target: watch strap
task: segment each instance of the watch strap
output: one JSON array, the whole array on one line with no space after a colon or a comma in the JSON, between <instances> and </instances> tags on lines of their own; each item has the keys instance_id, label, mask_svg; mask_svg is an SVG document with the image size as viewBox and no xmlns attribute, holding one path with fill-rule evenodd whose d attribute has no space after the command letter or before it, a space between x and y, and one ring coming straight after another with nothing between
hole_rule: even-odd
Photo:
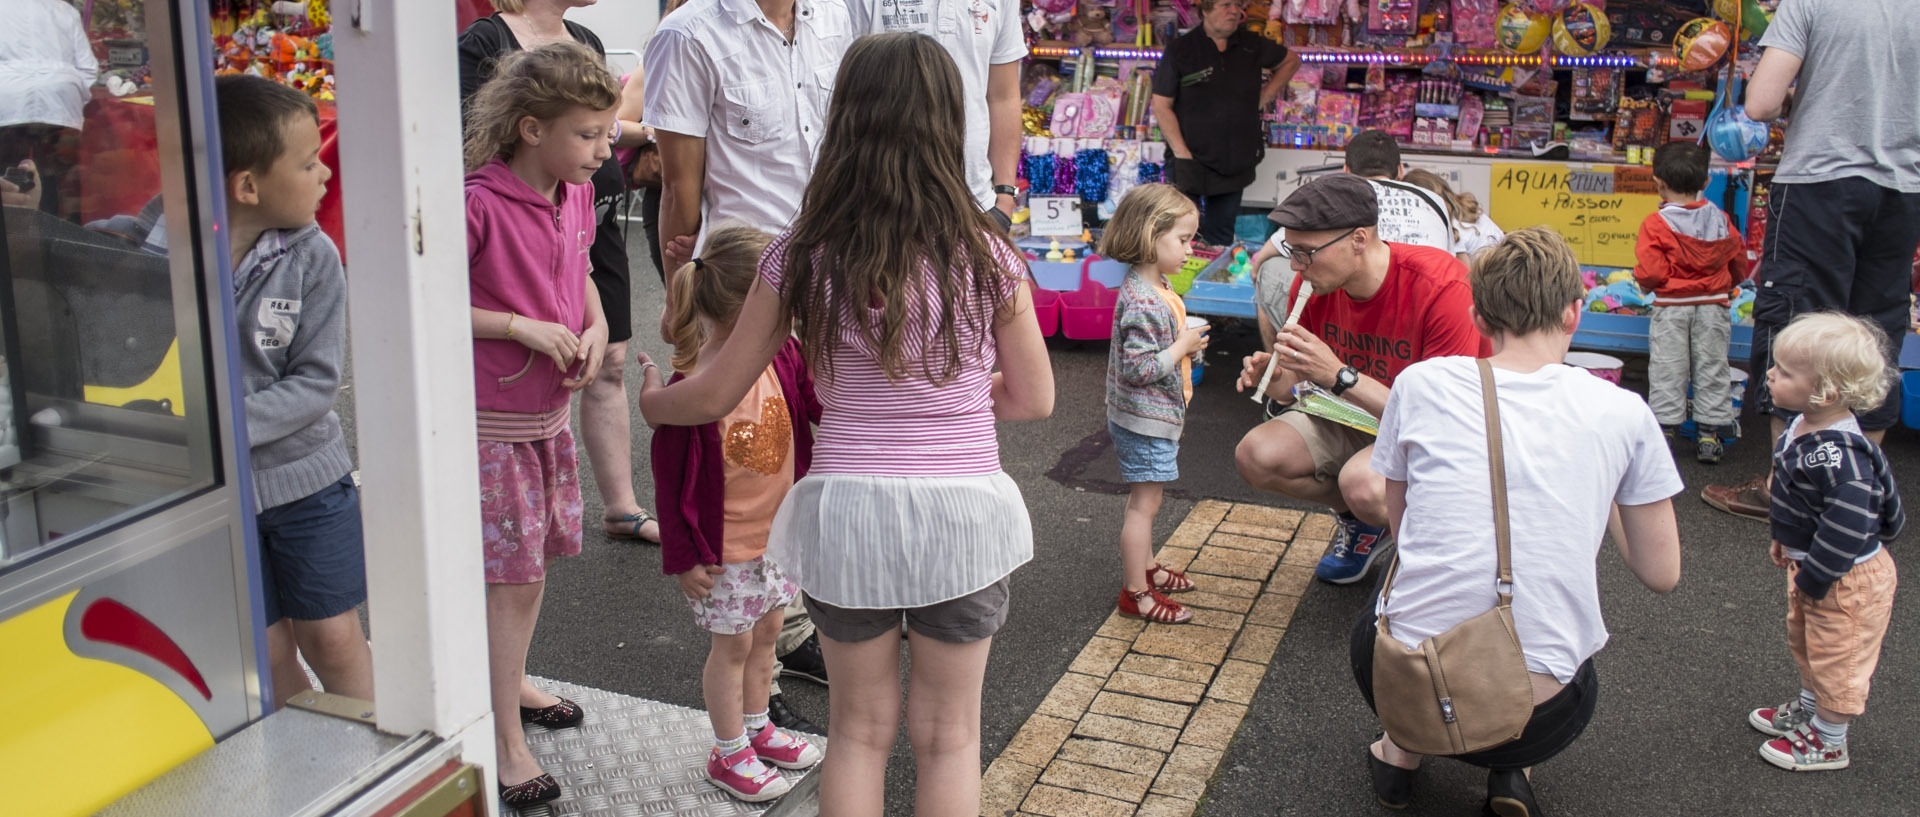
<instances>
[{"instance_id":1,"label":"watch strap","mask_svg":"<svg viewBox=\"0 0 1920 817\"><path fill-rule=\"evenodd\" d=\"M1018 188L1013 185L1005 184L1001 184L992 186L992 191L997 195L1018 196Z\"/></svg>"}]
</instances>

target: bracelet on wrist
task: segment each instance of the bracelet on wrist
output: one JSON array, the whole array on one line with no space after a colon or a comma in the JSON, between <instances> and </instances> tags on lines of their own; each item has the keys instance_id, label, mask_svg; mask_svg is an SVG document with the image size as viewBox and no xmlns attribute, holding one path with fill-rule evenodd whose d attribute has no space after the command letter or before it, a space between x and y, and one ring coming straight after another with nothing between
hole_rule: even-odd
<instances>
[{"instance_id":1,"label":"bracelet on wrist","mask_svg":"<svg viewBox=\"0 0 1920 817\"><path fill-rule=\"evenodd\" d=\"M513 324L517 314L510 311L508 321L505 329L504 336L507 339L514 339Z\"/></svg>"}]
</instances>

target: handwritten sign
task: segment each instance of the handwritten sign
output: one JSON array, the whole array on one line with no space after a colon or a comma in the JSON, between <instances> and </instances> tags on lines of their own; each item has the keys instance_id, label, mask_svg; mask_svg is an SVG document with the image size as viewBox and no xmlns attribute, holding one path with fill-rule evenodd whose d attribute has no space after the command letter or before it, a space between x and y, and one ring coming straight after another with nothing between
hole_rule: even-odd
<instances>
[{"instance_id":1,"label":"handwritten sign","mask_svg":"<svg viewBox=\"0 0 1920 817\"><path fill-rule=\"evenodd\" d=\"M1490 215L1506 231L1545 224L1565 236L1581 263L1600 266L1633 267L1638 228L1646 216L1656 211L1661 201L1654 191L1650 170L1638 166L1584 170L1549 164L1496 163L1492 166Z\"/></svg>"},{"instance_id":2,"label":"handwritten sign","mask_svg":"<svg viewBox=\"0 0 1920 817\"><path fill-rule=\"evenodd\" d=\"M1078 236L1085 230L1079 208L1080 200L1076 197L1035 197L1030 199L1031 222L1030 231L1031 235L1053 237Z\"/></svg>"}]
</instances>

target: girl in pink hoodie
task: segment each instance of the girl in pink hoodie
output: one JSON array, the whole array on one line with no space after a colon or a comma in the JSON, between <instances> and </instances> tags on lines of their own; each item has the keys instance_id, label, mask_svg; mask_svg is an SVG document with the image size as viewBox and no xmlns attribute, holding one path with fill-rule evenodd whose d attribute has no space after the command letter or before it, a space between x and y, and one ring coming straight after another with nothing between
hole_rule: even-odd
<instances>
[{"instance_id":1,"label":"girl in pink hoodie","mask_svg":"<svg viewBox=\"0 0 1920 817\"><path fill-rule=\"evenodd\" d=\"M491 680L501 797L515 808L556 800L560 787L534 760L525 741L522 722L557 728L576 726L584 719L580 706L533 687L525 678L525 661L542 599L546 566L552 557L580 552L583 513L575 445L569 427L569 395L593 381L604 356L608 333L596 291L586 283L595 224L591 177L608 157L619 130L614 115L620 88L595 55L580 45L565 43L509 54L470 102L465 148L466 192L484 562L486 577Z\"/></svg>"}]
</instances>

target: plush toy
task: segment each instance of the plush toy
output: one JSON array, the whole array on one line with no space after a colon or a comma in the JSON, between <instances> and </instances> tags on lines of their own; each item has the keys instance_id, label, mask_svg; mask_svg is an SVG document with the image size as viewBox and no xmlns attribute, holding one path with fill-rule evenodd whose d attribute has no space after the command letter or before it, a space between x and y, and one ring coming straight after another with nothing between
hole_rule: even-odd
<instances>
[{"instance_id":1,"label":"plush toy","mask_svg":"<svg viewBox=\"0 0 1920 817\"><path fill-rule=\"evenodd\" d=\"M1071 41L1078 47L1098 47L1111 44L1113 40L1112 28L1108 9L1091 0L1082 0L1072 23Z\"/></svg>"}]
</instances>

